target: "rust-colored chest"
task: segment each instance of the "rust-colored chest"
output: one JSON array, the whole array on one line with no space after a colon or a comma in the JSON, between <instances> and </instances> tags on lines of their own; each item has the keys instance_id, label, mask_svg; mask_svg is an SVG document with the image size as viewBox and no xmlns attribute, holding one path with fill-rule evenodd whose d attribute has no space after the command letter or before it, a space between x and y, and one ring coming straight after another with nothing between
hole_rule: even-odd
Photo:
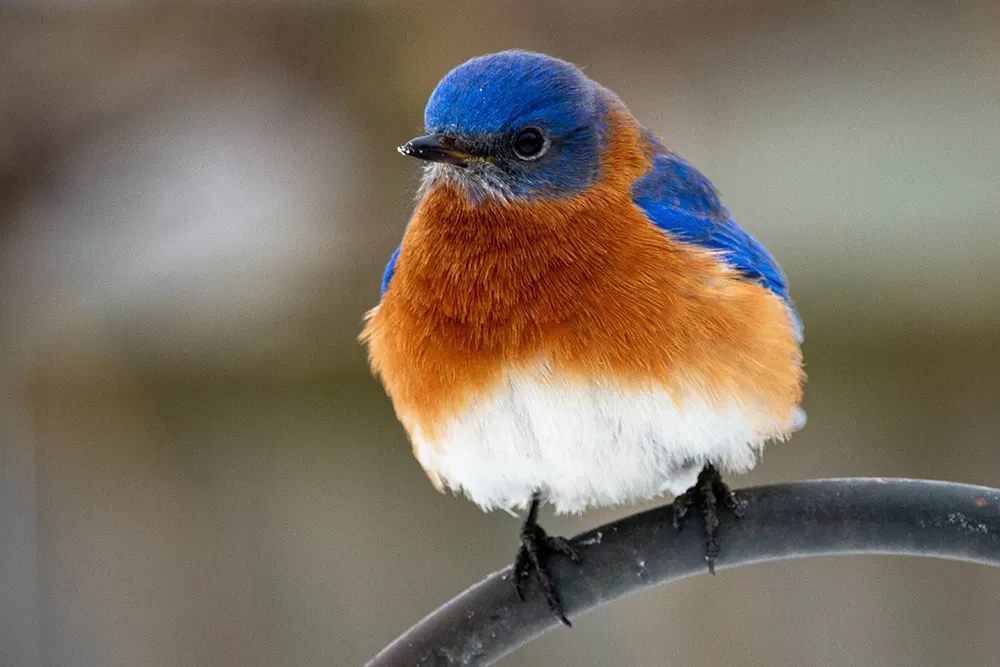
<instances>
[{"instance_id":1,"label":"rust-colored chest","mask_svg":"<svg viewBox=\"0 0 1000 667\"><path fill-rule=\"evenodd\" d=\"M780 402L794 408L799 392L798 352L779 298L741 279L705 251L672 241L656 230L628 200L599 190L567 203L468 207L456 191L442 190L430 193L419 206L408 229L390 288L366 327L372 365L380 375L404 424L428 432L499 382L505 369L543 364L552 371L580 379L607 378L626 384L680 388L682 378L712 383L723 393L744 393L785 388Z\"/></svg>"},{"instance_id":2,"label":"rust-colored chest","mask_svg":"<svg viewBox=\"0 0 1000 667\"><path fill-rule=\"evenodd\" d=\"M380 305L372 311L364 332L373 369L379 374L406 429L419 428L426 438L473 401L495 390L509 368L543 369L582 382L601 380L680 392L696 384L699 391L721 399L744 396L765 403L776 412L790 414L801 398L801 357L783 302L765 288L744 280L707 250L671 239L655 227L631 201L631 183L650 168L650 151L635 125L616 115L598 184L572 198L471 204L457 190L445 185L433 186L422 198L406 231L393 279Z\"/></svg>"}]
</instances>

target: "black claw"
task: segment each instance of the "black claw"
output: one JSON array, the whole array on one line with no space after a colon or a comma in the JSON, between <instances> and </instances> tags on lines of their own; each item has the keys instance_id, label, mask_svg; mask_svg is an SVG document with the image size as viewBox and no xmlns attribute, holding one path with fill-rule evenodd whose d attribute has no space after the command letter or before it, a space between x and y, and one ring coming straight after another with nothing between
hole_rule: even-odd
<instances>
[{"instance_id":1,"label":"black claw","mask_svg":"<svg viewBox=\"0 0 1000 667\"><path fill-rule=\"evenodd\" d=\"M566 538L559 536L552 537L548 537L548 545L549 549L567 556L575 563L580 563L579 555Z\"/></svg>"},{"instance_id":2,"label":"black claw","mask_svg":"<svg viewBox=\"0 0 1000 667\"><path fill-rule=\"evenodd\" d=\"M706 539L705 556L710 574L715 574L715 562L719 553L719 547L716 535L719 522L717 511L717 500L714 489L714 479L703 471L699 476L696 484L698 493L702 500Z\"/></svg>"},{"instance_id":3,"label":"black claw","mask_svg":"<svg viewBox=\"0 0 1000 667\"><path fill-rule=\"evenodd\" d=\"M738 498L730 488L722 479L720 474L713 465L707 464L700 473L695 484L684 493L677 497L673 504L673 526L679 530L685 517L692 506L696 504L700 505L705 523L705 557L709 572L714 575L716 561L720 552L720 548L717 531L720 524L718 512L720 500L724 507L738 517L743 517L746 507L746 502Z\"/></svg>"},{"instance_id":4,"label":"black claw","mask_svg":"<svg viewBox=\"0 0 1000 667\"><path fill-rule=\"evenodd\" d=\"M547 566L548 558L555 553L567 556L575 563L581 562L578 553L564 537L549 537L536 521L540 497L536 492L532 499L528 514L521 530L521 545L516 556L513 571L515 591L521 601L525 600L524 585L533 572L541 586L551 612L567 627L571 627L571 623L565 615L555 582L552 578Z\"/></svg>"},{"instance_id":5,"label":"black claw","mask_svg":"<svg viewBox=\"0 0 1000 667\"><path fill-rule=\"evenodd\" d=\"M673 511L673 527L677 530L681 530L682 526L682 521L686 516L690 508L694 502L694 498L693 489L689 489L688 491L676 497L672 505Z\"/></svg>"},{"instance_id":6,"label":"black claw","mask_svg":"<svg viewBox=\"0 0 1000 667\"><path fill-rule=\"evenodd\" d=\"M523 602L525 599L523 588L524 581L530 574L531 565L529 560L527 548L522 545L519 549L516 556L513 571L515 591L519 600Z\"/></svg>"},{"instance_id":7,"label":"black claw","mask_svg":"<svg viewBox=\"0 0 1000 667\"><path fill-rule=\"evenodd\" d=\"M745 513L747 502L737 497L727 484L722 481L721 476L717 476L713 481L713 486L716 496L721 496L727 509L731 511L736 517L741 518Z\"/></svg>"}]
</instances>

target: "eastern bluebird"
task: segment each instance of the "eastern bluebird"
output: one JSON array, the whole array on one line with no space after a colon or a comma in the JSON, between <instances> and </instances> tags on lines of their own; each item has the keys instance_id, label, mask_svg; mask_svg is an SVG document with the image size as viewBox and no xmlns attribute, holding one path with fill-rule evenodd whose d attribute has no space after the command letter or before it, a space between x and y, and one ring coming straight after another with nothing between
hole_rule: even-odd
<instances>
[{"instance_id":1,"label":"eastern bluebird","mask_svg":"<svg viewBox=\"0 0 1000 667\"><path fill-rule=\"evenodd\" d=\"M591 80L572 64L540 54L510 51L475 58L449 72L432 93L425 111L426 134L399 147L401 153L427 161L417 204L402 241L385 270L380 304L370 312L363 335L371 361L412 441L415 456L437 488L461 491L483 508L529 509L514 569L517 594L533 570L553 611L568 625L545 562L554 551L578 559L565 539L547 536L536 521L539 502L547 501L560 513L649 499L668 491L675 495L675 524L695 502L705 511L709 568L718 554L716 501L738 512L739 504L716 469L742 473L752 468L766 441L785 438L802 425L802 328L781 269L768 251L734 222L709 180L639 124L615 94Z\"/></svg>"}]
</instances>

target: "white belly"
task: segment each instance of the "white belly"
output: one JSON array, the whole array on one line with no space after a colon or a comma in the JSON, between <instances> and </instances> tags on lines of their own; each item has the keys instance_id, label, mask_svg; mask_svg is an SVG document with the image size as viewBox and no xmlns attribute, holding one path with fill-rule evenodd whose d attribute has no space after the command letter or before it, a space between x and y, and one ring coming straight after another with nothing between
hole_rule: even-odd
<instances>
[{"instance_id":1,"label":"white belly","mask_svg":"<svg viewBox=\"0 0 1000 667\"><path fill-rule=\"evenodd\" d=\"M675 399L664 390L624 390L614 382L569 383L541 375L510 374L492 396L479 400L449 422L434 442L417 433L412 433L418 461L453 490L461 490L484 509L525 507L534 491L541 491L558 512L579 512L589 506L611 505L648 499L666 492L681 493L692 484L706 461L735 473L750 470L766 440L786 437L797 424L775 418L765 410L763 403L720 399L713 401L692 390Z\"/></svg>"}]
</instances>

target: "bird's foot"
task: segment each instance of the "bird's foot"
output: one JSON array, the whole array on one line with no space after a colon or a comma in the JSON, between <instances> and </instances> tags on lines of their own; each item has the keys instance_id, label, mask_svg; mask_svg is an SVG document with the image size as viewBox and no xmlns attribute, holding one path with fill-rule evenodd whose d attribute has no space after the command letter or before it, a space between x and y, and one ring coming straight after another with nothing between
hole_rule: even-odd
<instances>
[{"instance_id":1,"label":"bird's foot","mask_svg":"<svg viewBox=\"0 0 1000 667\"><path fill-rule=\"evenodd\" d=\"M549 536L537 523L537 511L540 497L536 494L532 499L531 507L520 534L521 544L515 560L513 573L516 594L521 601L525 600L524 585L533 572L543 590L550 610L565 626L570 627L571 623L566 616L554 581L548 569L548 558L555 553L569 557L575 564L580 562L579 556L568 540L562 537Z\"/></svg>"},{"instance_id":2,"label":"bird's foot","mask_svg":"<svg viewBox=\"0 0 1000 667\"><path fill-rule=\"evenodd\" d=\"M718 508L720 503L737 517L743 517L747 503L739 499L726 483L722 479L721 475L712 464L706 464L700 473L695 484L684 493L676 497L673 503L673 527L679 530L685 517L693 506L699 506L702 510L705 523L705 557L710 574L715 574L715 563L720 551L717 530L719 525Z\"/></svg>"}]
</instances>

